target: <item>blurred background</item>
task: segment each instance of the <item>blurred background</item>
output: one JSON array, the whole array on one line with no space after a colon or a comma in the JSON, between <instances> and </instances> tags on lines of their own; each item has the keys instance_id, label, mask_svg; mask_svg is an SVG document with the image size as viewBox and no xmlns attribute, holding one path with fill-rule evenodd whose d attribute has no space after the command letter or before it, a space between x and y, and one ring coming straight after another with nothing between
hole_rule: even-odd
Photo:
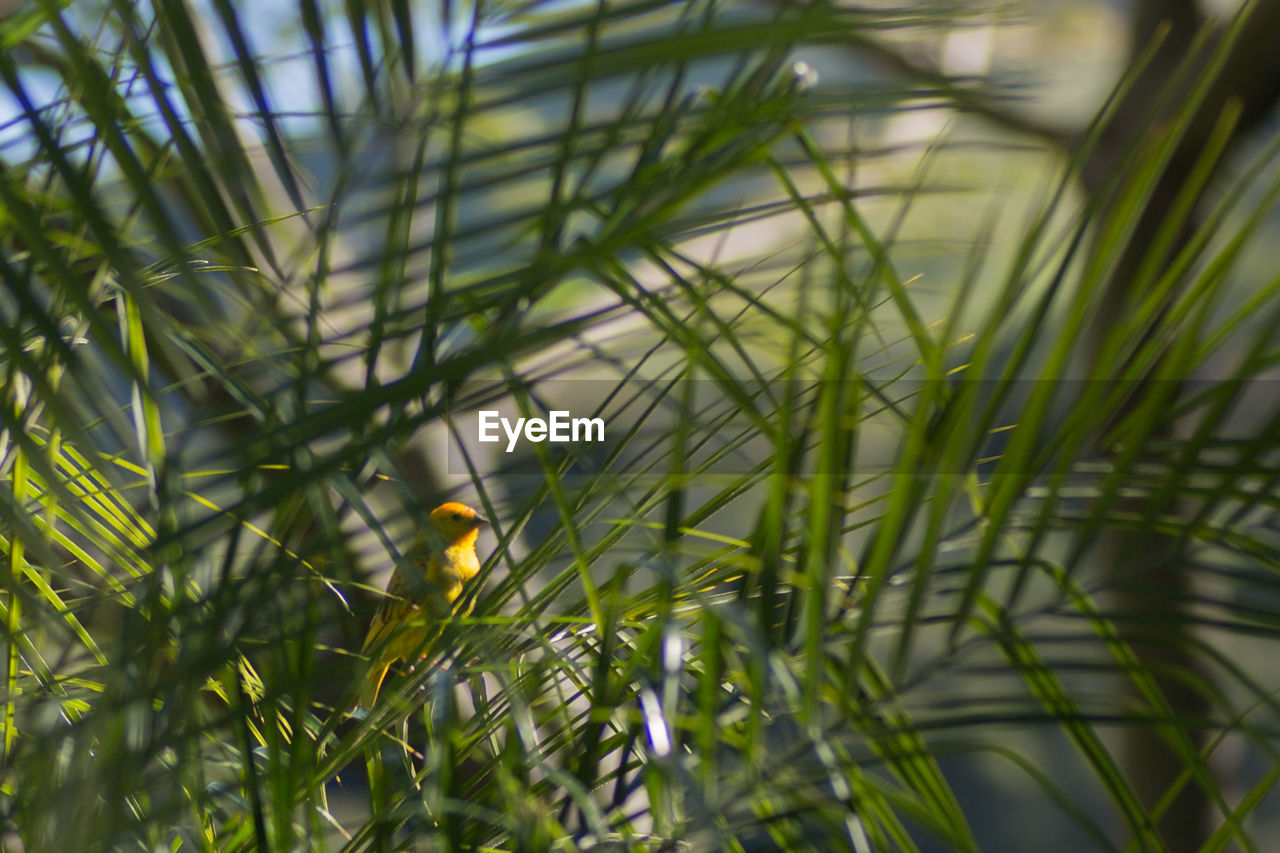
<instances>
[{"instance_id":1,"label":"blurred background","mask_svg":"<svg viewBox=\"0 0 1280 853\"><path fill-rule=\"evenodd\" d=\"M1280 2L930 2L922 4L633 0L527 2L39 0L0 4L0 664L0 846L5 850L441 850L1268 851L1280 841L1277 642L1280 626L1277 196ZM352 713L366 630L388 577L432 507L459 499L488 516L471 615L451 618L421 664L392 673L377 708ZM480 410L515 420L561 410L604 423L601 442L480 442Z\"/></svg>"}]
</instances>

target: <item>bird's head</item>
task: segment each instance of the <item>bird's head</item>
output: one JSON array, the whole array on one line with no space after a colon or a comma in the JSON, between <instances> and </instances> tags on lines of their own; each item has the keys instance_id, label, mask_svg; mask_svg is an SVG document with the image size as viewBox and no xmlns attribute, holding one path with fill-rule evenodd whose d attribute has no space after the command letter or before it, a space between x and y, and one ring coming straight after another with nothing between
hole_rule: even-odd
<instances>
[{"instance_id":1,"label":"bird's head","mask_svg":"<svg viewBox=\"0 0 1280 853\"><path fill-rule=\"evenodd\" d=\"M448 502L431 511L429 518L431 525L450 546L475 541L480 527L488 523L475 509L457 502Z\"/></svg>"}]
</instances>

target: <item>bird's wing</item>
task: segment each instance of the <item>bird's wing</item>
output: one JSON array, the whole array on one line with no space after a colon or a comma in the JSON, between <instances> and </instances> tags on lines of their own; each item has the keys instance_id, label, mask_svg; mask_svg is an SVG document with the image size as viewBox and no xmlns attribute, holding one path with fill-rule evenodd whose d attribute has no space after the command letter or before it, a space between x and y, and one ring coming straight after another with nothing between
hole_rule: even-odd
<instances>
[{"instance_id":1,"label":"bird's wing","mask_svg":"<svg viewBox=\"0 0 1280 853\"><path fill-rule=\"evenodd\" d=\"M425 560L419 555L410 555L408 559L394 570L385 592L385 597L371 623L362 648L363 653L381 649L380 656L387 656L388 639L402 626L410 620L422 620L426 617L447 617L452 609L448 594L438 588L429 578L438 573L432 570L432 565L436 560L435 555L428 555ZM397 654L388 659L393 660L401 655Z\"/></svg>"},{"instance_id":2,"label":"bird's wing","mask_svg":"<svg viewBox=\"0 0 1280 853\"><path fill-rule=\"evenodd\" d=\"M369 669L359 695L358 703L361 707L372 708L376 702L380 687L391 665L404 654L404 625L416 617L421 608L410 599L411 587L415 586L405 575L401 568L397 567L389 581L384 600L372 620L362 648L362 653L372 657Z\"/></svg>"},{"instance_id":3,"label":"bird's wing","mask_svg":"<svg viewBox=\"0 0 1280 853\"><path fill-rule=\"evenodd\" d=\"M439 626L432 623L451 614L453 601L458 595L457 588L441 589L437 579L441 577L439 561L435 554L410 552L405 561L394 570L386 590L386 597L373 618L361 652L372 656L371 667L366 677L359 702L362 707L371 708L376 701L380 686L391 664L401 658L416 654L425 655ZM419 624L406 630L411 621Z\"/></svg>"}]
</instances>

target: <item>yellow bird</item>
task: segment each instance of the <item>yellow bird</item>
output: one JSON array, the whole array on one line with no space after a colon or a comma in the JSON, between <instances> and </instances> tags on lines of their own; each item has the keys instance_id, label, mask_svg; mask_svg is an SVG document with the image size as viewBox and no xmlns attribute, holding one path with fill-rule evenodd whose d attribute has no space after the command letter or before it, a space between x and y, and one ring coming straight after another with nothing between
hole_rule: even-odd
<instances>
[{"instance_id":1,"label":"yellow bird","mask_svg":"<svg viewBox=\"0 0 1280 853\"><path fill-rule=\"evenodd\" d=\"M386 598L374 618L363 645L363 653L371 658L371 666L360 692L359 705L367 709L374 707L382 683L391 665L400 660L426 655L435 636L442 629L438 622L452 614L465 584L479 571L480 564L475 549L479 527L489 523L470 506L449 501L430 512L429 523L436 536L420 531L412 548L393 572L386 589Z\"/></svg>"}]
</instances>

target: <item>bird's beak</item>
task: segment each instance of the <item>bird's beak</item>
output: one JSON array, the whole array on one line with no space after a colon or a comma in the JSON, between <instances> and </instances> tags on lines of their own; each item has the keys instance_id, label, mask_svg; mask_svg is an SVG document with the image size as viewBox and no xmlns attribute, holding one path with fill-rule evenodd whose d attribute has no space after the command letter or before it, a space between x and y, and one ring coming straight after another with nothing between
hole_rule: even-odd
<instances>
[{"instance_id":1,"label":"bird's beak","mask_svg":"<svg viewBox=\"0 0 1280 853\"><path fill-rule=\"evenodd\" d=\"M477 515L473 520L473 525L477 528L488 525L489 524L488 520L483 517Z\"/></svg>"}]
</instances>

